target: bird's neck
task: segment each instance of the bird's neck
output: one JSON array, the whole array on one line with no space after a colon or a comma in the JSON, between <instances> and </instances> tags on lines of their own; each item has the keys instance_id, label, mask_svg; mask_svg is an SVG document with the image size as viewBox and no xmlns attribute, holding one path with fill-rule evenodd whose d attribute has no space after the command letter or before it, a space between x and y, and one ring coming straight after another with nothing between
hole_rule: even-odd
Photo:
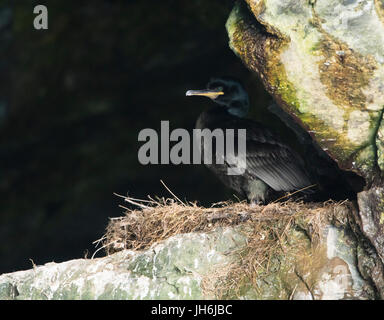
<instances>
[{"instance_id":1,"label":"bird's neck","mask_svg":"<svg viewBox=\"0 0 384 320\"><path fill-rule=\"evenodd\" d=\"M229 114L240 118L245 118L248 112L248 108L247 108L230 107L225 110L229 113Z\"/></svg>"},{"instance_id":2,"label":"bird's neck","mask_svg":"<svg viewBox=\"0 0 384 320\"><path fill-rule=\"evenodd\" d=\"M216 106L212 108L201 113L196 123L196 128L198 129L211 128L211 129L215 128L219 128L221 127L223 123L227 123L227 122L239 117L240 116L230 113L225 107L221 106ZM244 118L244 116L243 116L239 118Z\"/></svg>"}]
</instances>

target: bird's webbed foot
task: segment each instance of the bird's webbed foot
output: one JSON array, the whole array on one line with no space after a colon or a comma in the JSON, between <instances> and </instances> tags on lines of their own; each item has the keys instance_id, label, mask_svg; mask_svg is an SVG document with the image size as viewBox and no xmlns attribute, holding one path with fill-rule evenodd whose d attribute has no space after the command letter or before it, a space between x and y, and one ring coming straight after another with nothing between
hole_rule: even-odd
<instances>
[{"instance_id":1,"label":"bird's webbed foot","mask_svg":"<svg viewBox=\"0 0 384 320\"><path fill-rule=\"evenodd\" d=\"M268 187L263 181L254 179L256 180L251 181L248 186L248 193L247 195L251 206L261 205L265 204L268 193Z\"/></svg>"},{"instance_id":2,"label":"bird's webbed foot","mask_svg":"<svg viewBox=\"0 0 384 320\"><path fill-rule=\"evenodd\" d=\"M265 204L265 200L259 199L251 199L250 202L250 207L253 207L251 208L258 206L264 205Z\"/></svg>"}]
</instances>

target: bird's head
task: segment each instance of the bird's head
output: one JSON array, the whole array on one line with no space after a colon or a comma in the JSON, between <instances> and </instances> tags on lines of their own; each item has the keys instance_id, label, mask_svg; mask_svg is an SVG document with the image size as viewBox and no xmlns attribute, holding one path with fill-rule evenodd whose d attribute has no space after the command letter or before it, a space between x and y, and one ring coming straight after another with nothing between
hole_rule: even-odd
<instances>
[{"instance_id":1,"label":"bird's head","mask_svg":"<svg viewBox=\"0 0 384 320\"><path fill-rule=\"evenodd\" d=\"M231 114L239 117L243 117L247 114L249 106L249 100L248 95L243 86L239 81L232 78L226 77L220 78L212 78L207 85L207 89L199 90L188 90L186 93L187 96L203 96L208 97L218 104L226 108L227 112Z\"/></svg>"}]
</instances>

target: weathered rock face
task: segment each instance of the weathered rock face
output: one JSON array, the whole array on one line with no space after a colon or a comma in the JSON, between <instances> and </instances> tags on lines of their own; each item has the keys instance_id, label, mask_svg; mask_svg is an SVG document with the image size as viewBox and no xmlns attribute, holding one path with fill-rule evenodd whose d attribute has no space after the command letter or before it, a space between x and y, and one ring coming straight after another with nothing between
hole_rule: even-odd
<instances>
[{"instance_id":1,"label":"weathered rock face","mask_svg":"<svg viewBox=\"0 0 384 320\"><path fill-rule=\"evenodd\" d=\"M372 247L377 257L376 263L370 266L371 274L382 273L384 258L384 191L382 187L382 172L384 168L384 127L382 119L384 107L384 8L383 1L377 0L311 0L307 1L279 0L246 0L236 4L227 22L227 29L232 49L252 71L256 72L283 111L280 115L286 112L310 134L319 147L333 158L341 169L353 171L364 177L367 183L365 191L358 193L359 213L352 218L361 231L361 243L367 241ZM384 279L380 276L374 282L378 288L383 288Z\"/></svg>"},{"instance_id":2,"label":"weathered rock face","mask_svg":"<svg viewBox=\"0 0 384 320\"><path fill-rule=\"evenodd\" d=\"M217 228L210 232L192 233L176 235L145 250L139 251L123 250L103 258L74 260L58 264L52 263L35 267L31 270L16 272L0 276L0 299L210 299L214 298L269 299L374 299L384 295L384 284L379 282L383 277L383 271L377 261L377 256L364 246L354 232L354 227L350 223L354 208L349 205L335 205L333 209L326 214L322 211L307 214L299 211L280 220L270 219L267 211L276 209L272 206L258 216L251 217L248 221L235 226ZM257 254L268 247L267 254L263 260ZM271 234L276 234L274 242L270 242Z\"/></svg>"},{"instance_id":3,"label":"weathered rock face","mask_svg":"<svg viewBox=\"0 0 384 320\"><path fill-rule=\"evenodd\" d=\"M211 234L187 234L174 237L145 251L139 252L125 250L106 257L92 260L87 259L74 260L59 264L51 263L29 270L4 275L0 277L0 299L147 299L201 299L203 295L200 285L202 277L213 271L218 265L226 264L230 262L225 253L240 247L245 244L245 238L235 231L227 229Z\"/></svg>"},{"instance_id":4,"label":"weathered rock face","mask_svg":"<svg viewBox=\"0 0 384 320\"><path fill-rule=\"evenodd\" d=\"M358 194L359 216L358 220L362 231L372 244L375 248L381 258L382 263L384 263L384 201L383 197L384 193L384 189L381 187L374 187L367 191L364 191Z\"/></svg>"},{"instance_id":5,"label":"weathered rock face","mask_svg":"<svg viewBox=\"0 0 384 320\"><path fill-rule=\"evenodd\" d=\"M384 18L382 1L367 0L363 1L321 0L314 1L274 0L248 0L236 4L227 22L227 29L230 39L230 46L249 68L259 75L268 91L272 94L281 107L303 126L308 131L323 150L336 160L341 168L355 171L365 177L369 183L378 172L384 169L384 147L382 117L384 102Z\"/></svg>"}]
</instances>

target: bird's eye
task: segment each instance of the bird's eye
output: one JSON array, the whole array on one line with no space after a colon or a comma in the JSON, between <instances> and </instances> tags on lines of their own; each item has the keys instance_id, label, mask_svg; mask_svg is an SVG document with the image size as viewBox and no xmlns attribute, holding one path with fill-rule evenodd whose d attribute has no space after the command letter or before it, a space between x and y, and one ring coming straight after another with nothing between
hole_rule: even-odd
<instances>
[{"instance_id":1,"label":"bird's eye","mask_svg":"<svg viewBox=\"0 0 384 320\"><path fill-rule=\"evenodd\" d=\"M210 89L218 92L224 92L224 87L222 86L211 86Z\"/></svg>"},{"instance_id":2,"label":"bird's eye","mask_svg":"<svg viewBox=\"0 0 384 320\"><path fill-rule=\"evenodd\" d=\"M207 85L207 89L219 92L224 92L224 87L223 87L221 82L212 82Z\"/></svg>"}]
</instances>

